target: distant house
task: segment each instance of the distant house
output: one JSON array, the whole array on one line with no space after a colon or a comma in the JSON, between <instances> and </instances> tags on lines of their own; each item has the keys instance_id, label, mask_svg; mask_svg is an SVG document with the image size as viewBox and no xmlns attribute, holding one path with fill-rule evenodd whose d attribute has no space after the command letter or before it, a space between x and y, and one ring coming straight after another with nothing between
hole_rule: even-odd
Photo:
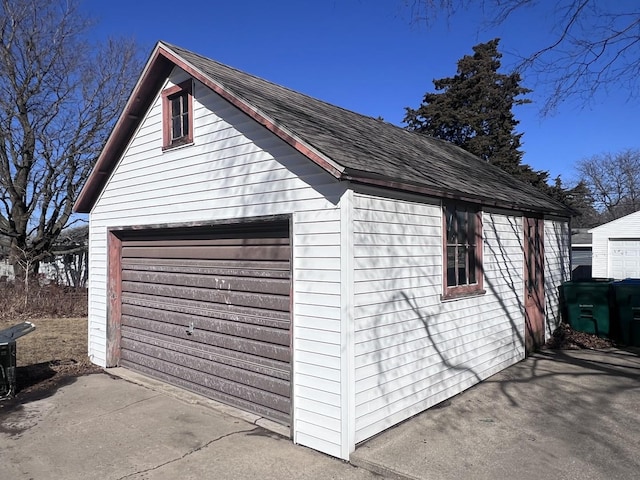
<instances>
[{"instance_id":1,"label":"distant house","mask_svg":"<svg viewBox=\"0 0 640 480\"><path fill-rule=\"evenodd\" d=\"M295 442L347 460L358 443L458 393L519 360L542 344L559 322L558 286L570 277L569 211L562 205L454 145L331 105L169 44L158 43L76 204L76 211L90 213L89 355L93 362L106 367L121 365L288 425Z\"/></svg>"},{"instance_id":2,"label":"distant house","mask_svg":"<svg viewBox=\"0 0 640 480\"><path fill-rule=\"evenodd\" d=\"M39 263L39 281L43 284L55 283L59 285L85 288L88 280L88 225L67 229L62 232L54 245L50 254ZM10 241L6 238L0 237L0 281L13 281L15 277L13 265L10 258Z\"/></svg>"},{"instance_id":3,"label":"distant house","mask_svg":"<svg viewBox=\"0 0 640 480\"><path fill-rule=\"evenodd\" d=\"M586 229L577 229L572 232L571 241L572 280L592 278L592 234Z\"/></svg>"},{"instance_id":4,"label":"distant house","mask_svg":"<svg viewBox=\"0 0 640 480\"><path fill-rule=\"evenodd\" d=\"M55 281L58 285L63 285L83 288L87 286L88 278L88 250L89 230L87 225L66 229L61 233L54 246L51 256L44 261L40 267L40 271L49 279Z\"/></svg>"},{"instance_id":5,"label":"distant house","mask_svg":"<svg viewBox=\"0 0 640 480\"><path fill-rule=\"evenodd\" d=\"M620 279L631 278L640 278L640 211L625 216L589 230L593 239L593 262L592 269L594 277L600 277Z\"/></svg>"},{"instance_id":6,"label":"distant house","mask_svg":"<svg viewBox=\"0 0 640 480\"><path fill-rule=\"evenodd\" d=\"M13 269L10 263L8 258L9 254L9 239L1 235L0 236L0 282L8 280L9 276L13 274Z\"/></svg>"}]
</instances>

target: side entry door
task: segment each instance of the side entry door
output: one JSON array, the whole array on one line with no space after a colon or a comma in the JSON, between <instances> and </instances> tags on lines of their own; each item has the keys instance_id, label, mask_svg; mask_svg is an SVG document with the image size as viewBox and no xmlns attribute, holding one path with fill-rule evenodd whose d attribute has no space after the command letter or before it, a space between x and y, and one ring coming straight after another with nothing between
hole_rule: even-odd
<instances>
[{"instance_id":1,"label":"side entry door","mask_svg":"<svg viewBox=\"0 0 640 480\"><path fill-rule=\"evenodd\" d=\"M524 224L525 294L525 349L526 355L533 353L544 344L545 336L545 303L544 280L544 222L543 218L524 217Z\"/></svg>"}]
</instances>

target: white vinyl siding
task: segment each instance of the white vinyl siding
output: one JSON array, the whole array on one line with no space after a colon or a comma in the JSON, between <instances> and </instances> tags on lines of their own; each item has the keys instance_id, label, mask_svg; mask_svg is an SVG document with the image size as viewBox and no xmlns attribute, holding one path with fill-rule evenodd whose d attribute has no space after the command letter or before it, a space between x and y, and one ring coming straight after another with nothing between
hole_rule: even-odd
<instances>
[{"instance_id":1,"label":"white vinyl siding","mask_svg":"<svg viewBox=\"0 0 640 480\"><path fill-rule=\"evenodd\" d=\"M89 353L93 362L104 366L106 362L107 228L112 227L182 224L287 214L292 215L293 325L293 421L294 441L335 456L340 456L341 393L340 388L340 200L346 187L202 84L194 82L194 144L162 152L161 97L157 97L133 138L92 211L90 226ZM188 76L177 68L165 87L184 81Z\"/></svg>"},{"instance_id":2,"label":"white vinyl siding","mask_svg":"<svg viewBox=\"0 0 640 480\"><path fill-rule=\"evenodd\" d=\"M545 337L548 339L552 332L560 325L561 321L559 294L559 288L562 283L571 279L570 260L571 252L569 223L565 220L553 220L547 219L544 224L544 269L545 291L545 318L546 322Z\"/></svg>"},{"instance_id":3,"label":"white vinyl siding","mask_svg":"<svg viewBox=\"0 0 640 480\"><path fill-rule=\"evenodd\" d=\"M440 206L387 199L358 194L354 196L355 384L356 442L361 441L405 419L456 394L524 357L524 345L522 224L520 218L492 213L483 213L485 294L451 301L442 301L442 215Z\"/></svg>"}]
</instances>

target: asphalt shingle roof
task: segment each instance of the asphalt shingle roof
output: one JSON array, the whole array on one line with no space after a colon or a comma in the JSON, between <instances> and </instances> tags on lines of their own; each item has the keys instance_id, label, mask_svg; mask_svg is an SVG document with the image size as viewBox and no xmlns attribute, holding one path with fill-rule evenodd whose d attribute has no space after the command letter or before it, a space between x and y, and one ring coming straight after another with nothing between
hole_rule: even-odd
<instances>
[{"instance_id":1,"label":"asphalt shingle roof","mask_svg":"<svg viewBox=\"0 0 640 480\"><path fill-rule=\"evenodd\" d=\"M249 74L176 46L164 43L172 51L237 97L243 100L329 158L346 169L350 173L383 178L412 185L422 186L454 196L458 195L476 198L489 203L501 203L530 210L568 214L566 207L540 192L534 187L522 182L449 142L406 130L385 122L338 107Z\"/></svg>"}]
</instances>

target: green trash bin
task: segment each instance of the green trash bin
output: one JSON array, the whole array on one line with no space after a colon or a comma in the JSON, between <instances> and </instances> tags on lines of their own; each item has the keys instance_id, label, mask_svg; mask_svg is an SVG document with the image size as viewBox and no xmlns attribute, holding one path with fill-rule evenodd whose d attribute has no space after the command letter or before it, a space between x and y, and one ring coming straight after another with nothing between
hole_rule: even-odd
<instances>
[{"instance_id":1,"label":"green trash bin","mask_svg":"<svg viewBox=\"0 0 640 480\"><path fill-rule=\"evenodd\" d=\"M612 284L615 310L616 338L622 343L629 346L640 346L640 279L626 279Z\"/></svg>"},{"instance_id":2,"label":"green trash bin","mask_svg":"<svg viewBox=\"0 0 640 480\"><path fill-rule=\"evenodd\" d=\"M562 284L561 292L562 310L565 322L569 324L574 330L595 335L604 338L609 338L610 334L611 297L610 292L613 279L607 278L594 278L582 280L569 281Z\"/></svg>"}]
</instances>

